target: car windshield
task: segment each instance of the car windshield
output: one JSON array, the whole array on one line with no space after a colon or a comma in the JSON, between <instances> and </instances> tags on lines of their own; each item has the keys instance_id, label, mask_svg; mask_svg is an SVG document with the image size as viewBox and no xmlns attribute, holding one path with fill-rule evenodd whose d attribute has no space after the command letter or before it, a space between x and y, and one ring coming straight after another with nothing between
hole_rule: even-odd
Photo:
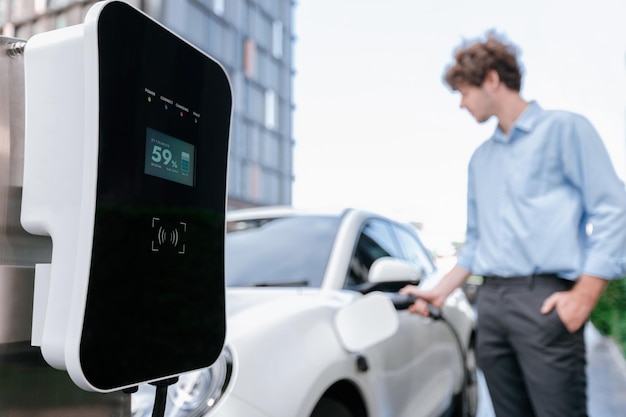
<instances>
[{"instance_id":1,"label":"car windshield","mask_svg":"<svg viewBox=\"0 0 626 417\"><path fill-rule=\"evenodd\" d=\"M324 216L295 216L291 217L269 218L228 222L226 240L226 283L228 287L245 286L297 286L320 287L340 220L338 217Z\"/></svg>"}]
</instances>

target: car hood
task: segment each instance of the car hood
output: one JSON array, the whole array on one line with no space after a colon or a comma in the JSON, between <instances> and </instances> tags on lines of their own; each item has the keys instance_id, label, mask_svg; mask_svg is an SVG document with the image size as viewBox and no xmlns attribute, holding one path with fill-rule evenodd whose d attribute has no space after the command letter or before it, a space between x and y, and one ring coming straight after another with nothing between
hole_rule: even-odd
<instances>
[{"instance_id":1,"label":"car hood","mask_svg":"<svg viewBox=\"0 0 626 417\"><path fill-rule=\"evenodd\" d=\"M226 291L227 337L232 343L243 338L247 340L260 332L266 332L272 329L284 328L297 323L298 318L319 314L319 311L336 311L349 304L356 298L362 295L349 291L339 291L303 288L229 288Z\"/></svg>"},{"instance_id":2,"label":"car hood","mask_svg":"<svg viewBox=\"0 0 626 417\"><path fill-rule=\"evenodd\" d=\"M264 306L271 310L273 306L284 304L290 304L296 300L304 305L321 304L327 304L346 305L359 295L355 293L347 291L334 291L306 288L227 288L226 293L226 313L228 318L232 319L243 313L252 309L257 309Z\"/></svg>"}]
</instances>

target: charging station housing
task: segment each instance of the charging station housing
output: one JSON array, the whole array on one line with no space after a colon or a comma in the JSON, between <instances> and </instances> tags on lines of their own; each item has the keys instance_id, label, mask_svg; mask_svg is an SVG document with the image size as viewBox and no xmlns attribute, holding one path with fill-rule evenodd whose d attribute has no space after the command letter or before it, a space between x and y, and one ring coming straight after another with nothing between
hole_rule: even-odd
<instances>
[{"instance_id":1,"label":"charging station housing","mask_svg":"<svg viewBox=\"0 0 626 417\"><path fill-rule=\"evenodd\" d=\"M26 129L21 223L28 232L52 237L52 262L36 266L32 340L52 367L67 370L74 383L86 390L108 392L174 376L211 365L218 357L225 339L224 238L226 202L226 181L232 97L228 76L219 63L148 16L121 1L103 1L91 7L83 24L36 35L27 42L25 56Z\"/></svg>"}]
</instances>

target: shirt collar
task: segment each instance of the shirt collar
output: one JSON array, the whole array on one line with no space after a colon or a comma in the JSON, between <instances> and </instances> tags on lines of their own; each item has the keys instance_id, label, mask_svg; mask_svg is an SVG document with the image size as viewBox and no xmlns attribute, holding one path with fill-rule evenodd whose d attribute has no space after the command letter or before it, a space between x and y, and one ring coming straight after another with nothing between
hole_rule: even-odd
<instances>
[{"instance_id":1,"label":"shirt collar","mask_svg":"<svg viewBox=\"0 0 626 417\"><path fill-rule=\"evenodd\" d=\"M527 133L531 131L543 110L539 104L535 101L531 101L526 109L522 113L515 122L512 127L509 136L506 136L499 127L497 127L492 137L492 139L498 142L506 143L510 142L516 131L519 131Z\"/></svg>"}]
</instances>

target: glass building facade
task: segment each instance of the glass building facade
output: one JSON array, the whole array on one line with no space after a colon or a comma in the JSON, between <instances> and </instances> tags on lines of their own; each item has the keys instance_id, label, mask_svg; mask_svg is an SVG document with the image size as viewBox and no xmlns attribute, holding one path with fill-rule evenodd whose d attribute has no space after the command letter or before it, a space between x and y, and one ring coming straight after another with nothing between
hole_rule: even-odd
<instances>
[{"instance_id":1,"label":"glass building facade","mask_svg":"<svg viewBox=\"0 0 626 417\"><path fill-rule=\"evenodd\" d=\"M292 201L293 169L293 85L294 67L293 47L295 40L293 21L295 0L131 0L126 2L142 10L219 61L229 74L234 96L228 176L229 209L265 205L290 205ZM0 30L3 35L26 39L36 33L81 23L87 10L96 0L0 0Z\"/></svg>"}]
</instances>

